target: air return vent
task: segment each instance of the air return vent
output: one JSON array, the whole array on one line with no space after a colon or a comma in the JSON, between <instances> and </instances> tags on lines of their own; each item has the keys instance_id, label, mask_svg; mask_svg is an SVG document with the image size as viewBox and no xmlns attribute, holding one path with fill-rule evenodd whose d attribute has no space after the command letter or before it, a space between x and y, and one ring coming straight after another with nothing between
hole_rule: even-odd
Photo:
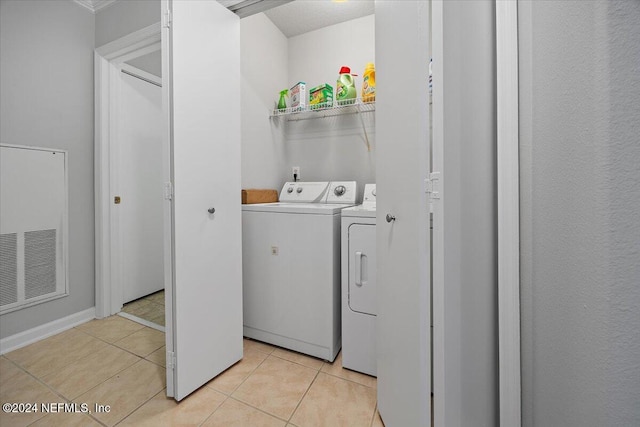
<instances>
[{"instance_id":1,"label":"air return vent","mask_svg":"<svg viewBox=\"0 0 640 427\"><path fill-rule=\"evenodd\" d=\"M0 313L4 313L67 295L67 171L66 152L62 151L29 147L10 146L2 144L0 148Z\"/></svg>"},{"instance_id":2,"label":"air return vent","mask_svg":"<svg viewBox=\"0 0 640 427\"><path fill-rule=\"evenodd\" d=\"M17 302L17 291L18 287L17 276L17 233L0 234L0 307Z\"/></svg>"}]
</instances>

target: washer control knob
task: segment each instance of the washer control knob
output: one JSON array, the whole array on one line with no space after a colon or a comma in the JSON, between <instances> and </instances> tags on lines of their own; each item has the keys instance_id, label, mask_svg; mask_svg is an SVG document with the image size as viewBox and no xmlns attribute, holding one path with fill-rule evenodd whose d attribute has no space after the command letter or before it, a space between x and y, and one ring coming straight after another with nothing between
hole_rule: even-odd
<instances>
[{"instance_id":1,"label":"washer control knob","mask_svg":"<svg viewBox=\"0 0 640 427\"><path fill-rule=\"evenodd\" d=\"M303 188L302 187L298 187L296 190L297 193L301 193L303 190Z\"/></svg>"},{"instance_id":2,"label":"washer control knob","mask_svg":"<svg viewBox=\"0 0 640 427\"><path fill-rule=\"evenodd\" d=\"M336 196L340 196L344 195L346 191L346 187L343 185L339 185L334 189L334 193Z\"/></svg>"},{"instance_id":3,"label":"washer control knob","mask_svg":"<svg viewBox=\"0 0 640 427\"><path fill-rule=\"evenodd\" d=\"M287 189L287 193L292 193L293 191L293 187L288 187Z\"/></svg>"}]
</instances>

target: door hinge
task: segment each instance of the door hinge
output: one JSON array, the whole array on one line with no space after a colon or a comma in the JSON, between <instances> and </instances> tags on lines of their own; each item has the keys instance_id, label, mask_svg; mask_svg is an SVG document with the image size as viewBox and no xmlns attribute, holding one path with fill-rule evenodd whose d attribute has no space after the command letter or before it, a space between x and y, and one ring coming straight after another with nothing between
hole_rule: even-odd
<instances>
[{"instance_id":1,"label":"door hinge","mask_svg":"<svg viewBox=\"0 0 640 427\"><path fill-rule=\"evenodd\" d=\"M171 351L167 351L166 354L166 360L167 368L170 369L174 369L175 365L176 367L176 362L175 353Z\"/></svg>"},{"instance_id":2,"label":"door hinge","mask_svg":"<svg viewBox=\"0 0 640 427\"><path fill-rule=\"evenodd\" d=\"M173 198L173 187L171 182L168 182L164 183L164 199L167 200L171 201Z\"/></svg>"},{"instance_id":3,"label":"door hinge","mask_svg":"<svg viewBox=\"0 0 640 427\"><path fill-rule=\"evenodd\" d=\"M166 10L163 16L163 21L164 19L163 26L165 28L171 28L172 19L171 12L170 10Z\"/></svg>"},{"instance_id":4,"label":"door hinge","mask_svg":"<svg viewBox=\"0 0 640 427\"><path fill-rule=\"evenodd\" d=\"M429 196L430 200L440 199L440 172L433 172L429 174L429 178L425 179L425 191Z\"/></svg>"}]
</instances>

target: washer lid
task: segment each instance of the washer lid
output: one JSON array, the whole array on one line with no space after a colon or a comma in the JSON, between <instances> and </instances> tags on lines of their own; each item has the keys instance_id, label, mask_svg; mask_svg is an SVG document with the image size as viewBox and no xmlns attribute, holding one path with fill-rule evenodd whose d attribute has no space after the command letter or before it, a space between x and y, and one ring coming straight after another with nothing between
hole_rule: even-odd
<instances>
[{"instance_id":1,"label":"washer lid","mask_svg":"<svg viewBox=\"0 0 640 427\"><path fill-rule=\"evenodd\" d=\"M342 210L342 217L351 217L372 218L376 218L376 210L375 206L372 208L368 206L364 205L359 205L353 207L347 208Z\"/></svg>"},{"instance_id":2,"label":"washer lid","mask_svg":"<svg viewBox=\"0 0 640 427\"><path fill-rule=\"evenodd\" d=\"M304 214L327 215L332 215L339 214L342 209L352 206L351 204L334 204L312 203L296 203L278 202L276 203L254 204L248 204L242 205L243 212L260 212L283 213Z\"/></svg>"}]
</instances>

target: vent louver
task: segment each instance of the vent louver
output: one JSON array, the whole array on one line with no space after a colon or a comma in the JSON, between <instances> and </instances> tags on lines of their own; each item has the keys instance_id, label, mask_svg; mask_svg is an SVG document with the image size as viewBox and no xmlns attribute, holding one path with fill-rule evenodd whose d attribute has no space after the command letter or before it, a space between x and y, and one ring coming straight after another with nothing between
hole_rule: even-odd
<instances>
[{"instance_id":1,"label":"vent louver","mask_svg":"<svg viewBox=\"0 0 640 427\"><path fill-rule=\"evenodd\" d=\"M0 234L0 306L11 304L17 302L17 291L18 287L17 278L17 233Z\"/></svg>"},{"instance_id":2,"label":"vent louver","mask_svg":"<svg viewBox=\"0 0 640 427\"><path fill-rule=\"evenodd\" d=\"M25 232L25 299L28 299L56 292L56 229L50 230L44 230Z\"/></svg>"}]
</instances>

